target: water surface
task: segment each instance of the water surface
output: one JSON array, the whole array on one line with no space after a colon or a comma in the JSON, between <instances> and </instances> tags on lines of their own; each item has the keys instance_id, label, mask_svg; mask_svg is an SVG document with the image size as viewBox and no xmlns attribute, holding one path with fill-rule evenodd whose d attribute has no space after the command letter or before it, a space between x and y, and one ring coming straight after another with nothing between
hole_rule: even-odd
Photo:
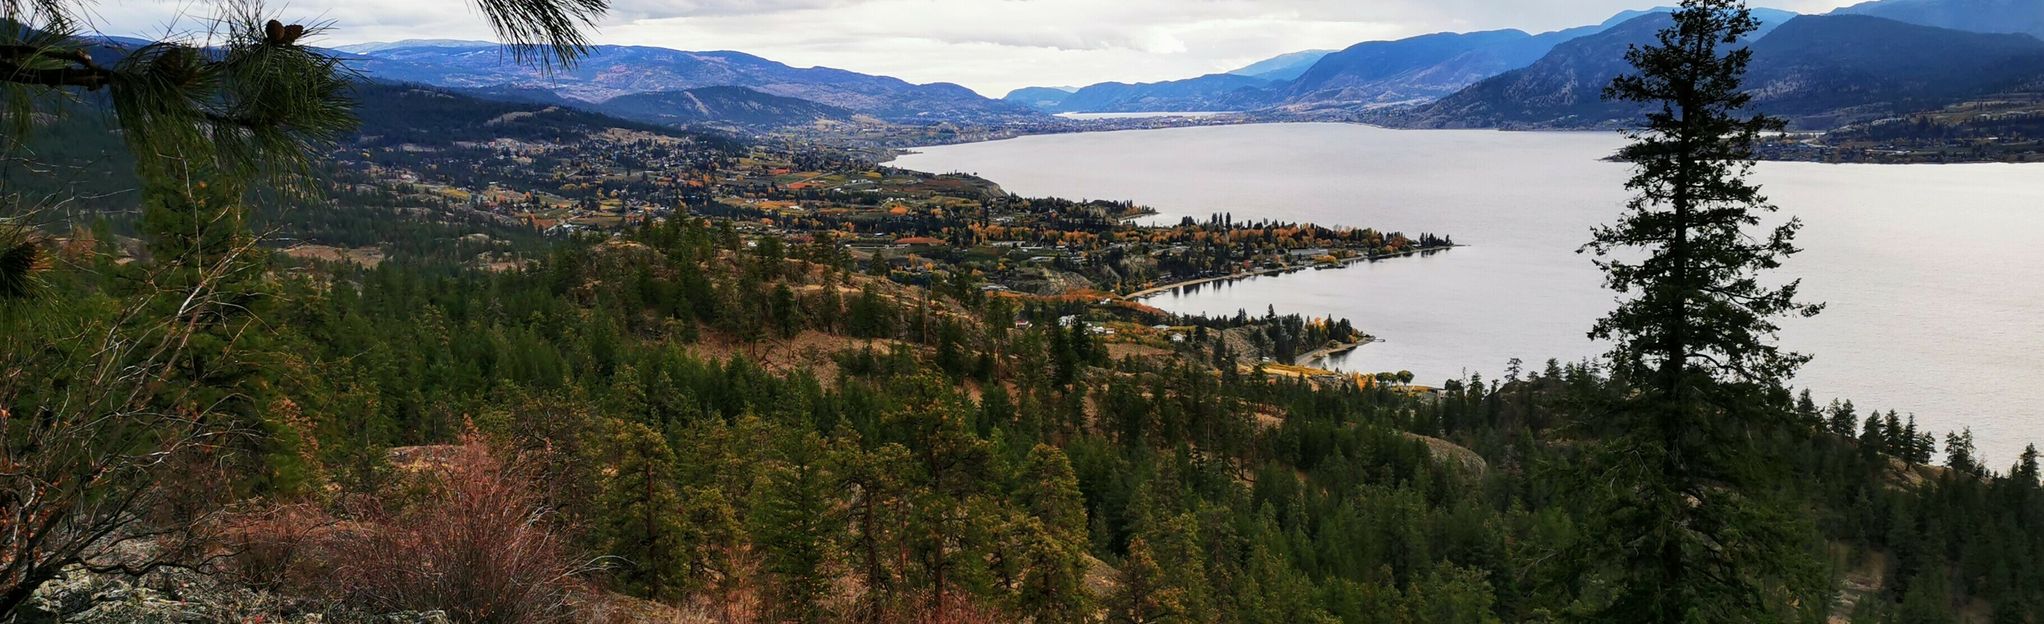
<instances>
[{"instance_id":1,"label":"water surface","mask_svg":"<svg viewBox=\"0 0 2044 624\"><path fill-rule=\"evenodd\" d=\"M1199 112L1112 112L1080 113L1076 112L1060 113L1055 116L1077 120L1128 119L1176 118L1203 118L1214 117L1234 113L1229 111L1201 111Z\"/></svg>"},{"instance_id":2,"label":"water surface","mask_svg":"<svg viewBox=\"0 0 2044 624\"><path fill-rule=\"evenodd\" d=\"M976 172L1019 194L1137 201L1162 211L1161 221L1228 211L1238 220L1266 218L1450 235L1468 247L1434 255L1236 281L1153 298L1150 303L1174 312L1232 314L1238 309L1346 317L1383 340L1334 363L1348 371L1410 370L1432 383L1474 372L1493 378L1515 357L1536 368L1550 358L1576 361L1602 352L1585 333L1613 304L1588 256L1576 254L1593 225L1614 219L1625 199L1626 166L1600 161L1623 142L1616 134L1401 131L1342 124L1276 124L1037 136L995 142L927 148L893 164L929 172ZM1796 382L1823 397L1851 398L1862 408L1914 412L1922 425L1939 431L1970 426L1991 462L2006 463L2029 441L2044 442L2044 220L2044 165L1839 165L1762 163L1755 175L1783 212L1804 220L1803 253L1790 260L1785 272L1803 278L1806 297L1829 305L1818 318L1785 320L1784 343L1817 356Z\"/></svg>"}]
</instances>

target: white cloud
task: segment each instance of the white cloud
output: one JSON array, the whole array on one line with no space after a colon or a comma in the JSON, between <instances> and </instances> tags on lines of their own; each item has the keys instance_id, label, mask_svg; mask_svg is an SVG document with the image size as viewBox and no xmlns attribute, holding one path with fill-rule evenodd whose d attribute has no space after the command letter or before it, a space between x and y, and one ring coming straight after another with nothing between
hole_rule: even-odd
<instances>
[{"instance_id":1,"label":"white cloud","mask_svg":"<svg viewBox=\"0 0 2044 624\"><path fill-rule=\"evenodd\" d=\"M916 82L956 82L994 96L1019 86L1175 79L1226 70L1292 50L1345 47L1358 42L1437 32L1513 28L1537 32L1598 22L1623 9L1650 7L1673 0L613 0L613 9L596 35L597 41L699 50L739 50L799 66L820 65L899 77ZM327 43L424 38L489 38L490 31L469 0L296 0L272 5L282 17L295 21L333 20ZM101 0L95 25L108 34L159 35L181 15L209 14L211 0ZM1828 10L1849 0L1784 0L1771 5L1810 13ZM186 18L182 31L199 28Z\"/></svg>"}]
</instances>

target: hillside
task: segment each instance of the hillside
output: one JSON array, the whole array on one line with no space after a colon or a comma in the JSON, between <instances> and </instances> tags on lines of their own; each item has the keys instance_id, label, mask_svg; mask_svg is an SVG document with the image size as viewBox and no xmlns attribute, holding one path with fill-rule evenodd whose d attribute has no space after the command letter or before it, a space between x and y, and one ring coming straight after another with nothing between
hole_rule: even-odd
<instances>
[{"instance_id":1,"label":"hillside","mask_svg":"<svg viewBox=\"0 0 2044 624\"><path fill-rule=\"evenodd\" d=\"M1647 41L1670 21L1665 13L1638 16L1602 32L1561 43L1530 66L1485 79L1440 100L1421 107L1409 115L1412 124L1433 127L1508 127L1525 124L1568 125L1590 126L1623 115L1615 106L1602 101L1601 90L1610 79L1630 69L1623 56L1628 46Z\"/></svg>"},{"instance_id":2,"label":"hillside","mask_svg":"<svg viewBox=\"0 0 2044 624\"><path fill-rule=\"evenodd\" d=\"M356 115L361 121L354 140L369 146L399 145L446 146L461 142L478 142L504 138L534 141L567 142L610 129L624 129L674 137L699 136L655 124L629 120L577 108L538 102L523 102L471 96L428 87L363 81L352 89Z\"/></svg>"},{"instance_id":3,"label":"hillside","mask_svg":"<svg viewBox=\"0 0 2044 624\"><path fill-rule=\"evenodd\" d=\"M1753 42L1754 58L1748 83L1758 110L1788 117L1797 128L1815 129L1931 108L2008 91L2034 89L2044 77L2044 42L2025 36L1970 33L1861 16L1798 16ZM1626 123L1634 113L1625 105L1602 101L1601 88L1629 68L1622 56L1628 46L1647 42L1668 20L1664 13L1639 16L1607 31L1564 43L1531 66L1499 75L1403 115L1400 123L1430 127L1607 127Z\"/></svg>"},{"instance_id":4,"label":"hillside","mask_svg":"<svg viewBox=\"0 0 2044 624\"><path fill-rule=\"evenodd\" d=\"M1004 99L1052 112L1104 112L1248 110L1267 109L1281 118L1286 114L1379 108L1389 105L1423 103L1452 94L1479 81L1536 63L1560 44L1600 33L1642 16L1667 13L1668 8L1623 11L1602 23L1533 35L1517 30L1430 34L1395 40L1362 42L1340 51L1311 50L1280 55L1223 74L1143 84L1101 83L1079 90L1085 97L1073 97L1062 90L1038 87L1017 90ZM1796 16L1791 12L1761 8L1753 11L1763 22L1762 33ZM1265 85L1234 78L1253 78L1268 81Z\"/></svg>"},{"instance_id":5,"label":"hillside","mask_svg":"<svg viewBox=\"0 0 2044 624\"><path fill-rule=\"evenodd\" d=\"M1985 33L2024 33L2044 39L2044 8L2033 0L1876 0L1838 9L1835 13L1873 16L1922 25Z\"/></svg>"},{"instance_id":6,"label":"hillside","mask_svg":"<svg viewBox=\"0 0 2044 624\"><path fill-rule=\"evenodd\" d=\"M1529 63L1544 54L1558 35L1535 37L1517 29L1471 33L1439 33L1400 40L1362 43L1326 56L1286 87L1285 97L1291 102L1318 102L1383 103L1427 99L1450 93L1474 81Z\"/></svg>"},{"instance_id":7,"label":"hillside","mask_svg":"<svg viewBox=\"0 0 2044 624\"><path fill-rule=\"evenodd\" d=\"M1278 83L1264 79L1230 74L1213 74L1190 79L1153 83L1130 84L1122 83L1101 83L1082 88L1059 101L1050 110L1058 112L1168 112L1241 110L1261 107L1269 100L1270 94L1266 89Z\"/></svg>"},{"instance_id":8,"label":"hillside","mask_svg":"<svg viewBox=\"0 0 2044 624\"><path fill-rule=\"evenodd\" d=\"M542 69L514 63L501 47L465 45L390 45L376 47L350 62L356 69L375 78L465 89L510 87L544 89L569 98L595 103L626 95L686 90L703 87L745 87L769 95L799 99L899 122L978 121L1031 118L1038 113L1021 106L985 98L961 86L945 83L918 85L894 78L821 67L798 68L740 52L692 52L641 46L596 46L574 66L545 73Z\"/></svg>"},{"instance_id":9,"label":"hillside","mask_svg":"<svg viewBox=\"0 0 2044 624\"><path fill-rule=\"evenodd\" d=\"M1001 99L1004 101L1044 111L1055 111L1063 101L1072 96L1076 89L1072 89L1053 87L1024 87L1010 92Z\"/></svg>"},{"instance_id":10,"label":"hillside","mask_svg":"<svg viewBox=\"0 0 2044 624\"><path fill-rule=\"evenodd\" d=\"M598 111L624 118L671 125L724 124L750 128L772 128L805 124L825 120L848 120L856 114L852 111L795 98L776 96L743 87L702 87L688 90L630 94L613 98L595 106Z\"/></svg>"},{"instance_id":11,"label":"hillside","mask_svg":"<svg viewBox=\"0 0 2044 624\"><path fill-rule=\"evenodd\" d=\"M1279 81L1290 81L1296 79L1316 63L1335 50L1307 50L1282 54L1225 73Z\"/></svg>"},{"instance_id":12,"label":"hillside","mask_svg":"<svg viewBox=\"0 0 2044 624\"><path fill-rule=\"evenodd\" d=\"M1846 123L1940 108L1956 102L2015 91L2044 91L2044 40L2020 34L1985 34L1914 25L1872 16L1809 16L1791 21L1753 45L1756 62L1748 82L1757 109L1798 120L1803 128L1827 128Z\"/></svg>"}]
</instances>

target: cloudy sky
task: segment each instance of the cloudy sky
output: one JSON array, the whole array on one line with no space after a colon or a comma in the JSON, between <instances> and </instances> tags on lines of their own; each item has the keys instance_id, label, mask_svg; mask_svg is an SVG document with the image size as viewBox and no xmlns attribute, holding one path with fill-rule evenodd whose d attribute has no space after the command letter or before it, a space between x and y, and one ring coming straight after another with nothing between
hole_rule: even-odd
<instances>
[{"instance_id":1,"label":"cloudy sky","mask_svg":"<svg viewBox=\"0 0 2044 624\"><path fill-rule=\"evenodd\" d=\"M1621 10L1673 3L1653 0L612 0L612 10L595 35L601 43L650 45L691 50L741 50L797 66L821 65L899 77L915 82L955 82L996 97L1013 88L1032 85L1081 85L1104 81L1156 81L1226 71L1276 54L1305 49L1337 49L1362 41L1438 32L1514 28L1537 32L1600 22ZM336 25L323 44L426 38L488 39L490 33L469 0L273 0L271 7L289 21L331 20ZM94 23L107 34L148 36L196 27L181 15L206 15L216 0L98 0ZM1801 12L1821 12L1853 2L1849 0L1779 0L1768 5Z\"/></svg>"}]
</instances>

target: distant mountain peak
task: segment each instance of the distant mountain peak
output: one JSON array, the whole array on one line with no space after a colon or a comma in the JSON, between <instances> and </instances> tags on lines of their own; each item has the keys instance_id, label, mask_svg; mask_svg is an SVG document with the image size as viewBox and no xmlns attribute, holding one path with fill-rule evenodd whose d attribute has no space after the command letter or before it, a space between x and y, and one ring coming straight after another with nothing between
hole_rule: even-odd
<instances>
[{"instance_id":1,"label":"distant mountain peak","mask_svg":"<svg viewBox=\"0 0 2044 624\"><path fill-rule=\"evenodd\" d=\"M2044 39L2044 6L2037 0L1875 0L1837 9L1833 14L1851 14L1881 17L1914 24L1983 33L2021 33Z\"/></svg>"},{"instance_id":2,"label":"distant mountain peak","mask_svg":"<svg viewBox=\"0 0 2044 624\"><path fill-rule=\"evenodd\" d=\"M1259 61L1225 73L1235 75L1282 81L1287 81L1295 79L1323 57L1334 52L1334 50L1306 50L1283 54Z\"/></svg>"},{"instance_id":3,"label":"distant mountain peak","mask_svg":"<svg viewBox=\"0 0 2044 624\"><path fill-rule=\"evenodd\" d=\"M1757 110L1790 119L1797 127L1817 130L1988 97L2044 83L2044 41L2024 35L1968 32L1869 16L1842 14L1798 17L1779 24L1752 43L1753 60L1746 84ZM1628 125L1637 121L1639 106L1602 100L1601 89L1614 77L1632 70L1622 57L1628 46L1650 44L1656 32L1670 23L1667 15L1649 12L1602 33L1564 43L1531 66L1481 81L1455 94L1412 111L1408 124L1421 126L1578 128Z\"/></svg>"},{"instance_id":4,"label":"distant mountain peak","mask_svg":"<svg viewBox=\"0 0 2044 624\"><path fill-rule=\"evenodd\" d=\"M988 99L950 82L918 85L894 78L823 67L797 68L755 55L733 51L688 51L646 46L595 45L573 66L546 70L515 62L494 43L466 41L409 41L351 46L343 49L361 55L352 65L364 74L385 80L423 83L452 89L511 94L522 101L540 98L539 89L562 98L605 104L617 98L640 94L664 94L654 98L638 98L622 103L634 105L632 118L671 123L693 117L653 115L648 106L670 104L717 116L784 111L797 120L836 116L841 109L892 121L1005 121L1041 115L1026 107ZM685 93L703 87L746 87L750 92L719 90ZM766 96L802 100L828 108L818 108Z\"/></svg>"},{"instance_id":5,"label":"distant mountain peak","mask_svg":"<svg viewBox=\"0 0 2044 624\"><path fill-rule=\"evenodd\" d=\"M412 48L490 48L499 46L499 43L489 41L446 39L408 39L388 42L370 42L333 46L332 49L358 54L368 54L391 49Z\"/></svg>"}]
</instances>

